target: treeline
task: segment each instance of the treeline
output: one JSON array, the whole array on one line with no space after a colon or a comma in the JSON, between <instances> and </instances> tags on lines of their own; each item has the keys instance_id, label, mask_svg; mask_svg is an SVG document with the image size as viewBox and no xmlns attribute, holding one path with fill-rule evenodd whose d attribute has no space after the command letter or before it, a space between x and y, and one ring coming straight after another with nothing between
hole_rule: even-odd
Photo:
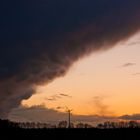
<instances>
[{"instance_id":1,"label":"treeline","mask_svg":"<svg viewBox=\"0 0 140 140\"><path fill-rule=\"evenodd\" d=\"M62 121L60 122L56 125L55 125L48 123L41 123L37 122L39 123L31 122L12 122L8 120L0 120L0 128L10 128L27 129L43 129L60 128L89 128L106 129L111 129L128 128L140 128L140 123L136 121L130 121L126 122L122 121L118 122L106 122L98 124L96 127L86 123L76 123L78 124L71 123L69 127L67 121Z\"/></svg>"},{"instance_id":2,"label":"treeline","mask_svg":"<svg viewBox=\"0 0 140 140\"><path fill-rule=\"evenodd\" d=\"M20 128L19 125L21 123L18 123L12 122L8 120L1 120L0 118L0 129L4 129L7 128L5 129L10 128Z\"/></svg>"},{"instance_id":3,"label":"treeline","mask_svg":"<svg viewBox=\"0 0 140 140\"><path fill-rule=\"evenodd\" d=\"M102 123L104 124L99 124L98 123L97 128L104 129L111 129L124 128L140 128L140 123L136 121L130 121L124 122L126 121L112 122L108 122L110 121L106 122Z\"/></svg>"}]
</instances>

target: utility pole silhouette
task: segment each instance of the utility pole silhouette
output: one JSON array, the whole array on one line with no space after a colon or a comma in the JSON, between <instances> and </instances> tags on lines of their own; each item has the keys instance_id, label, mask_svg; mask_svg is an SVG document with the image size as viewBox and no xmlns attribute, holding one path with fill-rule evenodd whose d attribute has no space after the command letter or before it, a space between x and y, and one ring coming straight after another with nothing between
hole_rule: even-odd
<instances>
[{"instance_id":1,"label":"utility pole silhouette","mask_svg":"<svg viewBox=\"0 0 140 140\"><path fill-rule=\"evenodd\" d=\"M71 128L71 115L72 109L70 109L66 106L64 107L57 107L57 109L61 109L65 108L67 113L68 113L68 128Z\"/></svg>"},{"instance_id":2,"label":"utility pole silhouette","mask_svg":"<svg viewBox=\"0 0 140 140\"><path fill-rule=\"evenodd\" d=\"M69 109L67 110L68 114L68 128L71 128L71 114L72 110Z\"/></svg>"}]
</instances>

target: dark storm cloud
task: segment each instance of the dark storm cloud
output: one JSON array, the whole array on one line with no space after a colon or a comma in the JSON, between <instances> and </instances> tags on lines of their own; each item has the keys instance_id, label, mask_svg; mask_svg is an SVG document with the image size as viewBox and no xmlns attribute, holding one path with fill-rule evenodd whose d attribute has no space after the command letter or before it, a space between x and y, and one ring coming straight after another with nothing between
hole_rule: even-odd
<instances>
[{"instance_id":1,"label":"dark storm cloud","mask_svg":"<svg viewBox=\"0 0 140 140\"><path fill-rule=\"evenodd\" d=\"M24 0L16 1L6 0L1 2L0 3L0 42L0 116L3 116L11 110L11 108L17 107L23 99L29 98L34 92L37 85L48 83L55 79L56 77L63 76L74 62L84 56L96 51L109 49L119 42L127 39L139 31L140 27L140 0L75 0Z\"/></svg>"}]
</instances>

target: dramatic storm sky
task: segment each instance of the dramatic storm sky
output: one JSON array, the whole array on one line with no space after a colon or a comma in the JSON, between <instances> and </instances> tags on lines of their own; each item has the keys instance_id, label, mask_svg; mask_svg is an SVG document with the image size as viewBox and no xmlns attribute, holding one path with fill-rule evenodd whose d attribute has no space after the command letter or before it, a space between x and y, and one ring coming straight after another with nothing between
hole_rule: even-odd
<instances>
[{"instance_id":1,"label":"dramatic storm sky","mask_svg":"<svg viewBox=\"0 0 140 140\"><path fill-rule=\"evenodd\" d=\"M46 85L58 77L64 76L74 63L83 57L87 56L93 52L102 52L115 46L118 47L116 44L126 41L134 35L138 33L140 28L140 0L66 0L24 0L16 1L5 0L0 3L1 22L0 27L0 117L6 117L10 110L19 106L22 100L29 99L38 90L38 86ZM93 95L93 103L100 107L99 112L103 114L103 109L107 110L107 106L102 103L103 97ZM124 62L122 61L117 67L122 68L131 67L136 65L136 62L130 62L132 61ZM46 99L48 100L55 100L61 96L65 97L68 95L64 93L59 93L59 94ZM87 97L87 93L75 93L75 95L83 96ZM137 72L134 71L133 76L139 75L139 71ZM106 72L106 66L101 70ZM112 63L114 58L109 58ZM101 61L100 64L104 65L104 61ZM86 68L90 70L90 67ZM66 98L72 98L71 96Z\"/></svg>"}]
</instances>

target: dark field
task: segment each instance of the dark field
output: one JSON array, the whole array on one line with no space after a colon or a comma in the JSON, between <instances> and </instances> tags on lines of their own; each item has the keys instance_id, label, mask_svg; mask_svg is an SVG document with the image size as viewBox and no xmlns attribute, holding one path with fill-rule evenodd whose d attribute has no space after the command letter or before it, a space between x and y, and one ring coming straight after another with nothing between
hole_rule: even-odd
<instances>
[{"instance_id":1,"label":"dark field","mask_svg":"<svg viewBox=\"0 0 140 140\"><path fill-rule=\"evenodd\" d=\"M139 140L140 134L140 128L137 128L136 126L132 128L99 128L72 128L50 128L52 129L45 128L27 129L23 128L19 128L17 124L6 120L1 120L0 123L0 139L7 139L5 138L11 139L15 138L20 139L24 138L25 139L31 138L44 139L53 139L51 138L60 139L67 139L72 138L70 139L78 138L78 140L82 138L88 139L86 138L95 139L109 139L113 140L117 138L118 140L122 139L124 140L128 138L133 140L137 139Z\"/></svg>"},{"instance_id":2,"label":"dark field","mask_svg":"<svg viewBox=\"0 0 140 140\"><path fill-rule=\"evenodd\" d=\"M111 139L113 140L117 138L118 139L127 139L127 137L133 139L139 139L140 133L140 129L138 128L129 129L131 128L127 129L1 129L1 136L7 138L19 138L17 139L24 138L28 138L30 137L40 139L49 139L53 138L58 139L65 138L63 139L73 138L77 138L77 137L81 139L82 138L88 138L88 137L92 139Z\"/></svg>"}]
</instances>

